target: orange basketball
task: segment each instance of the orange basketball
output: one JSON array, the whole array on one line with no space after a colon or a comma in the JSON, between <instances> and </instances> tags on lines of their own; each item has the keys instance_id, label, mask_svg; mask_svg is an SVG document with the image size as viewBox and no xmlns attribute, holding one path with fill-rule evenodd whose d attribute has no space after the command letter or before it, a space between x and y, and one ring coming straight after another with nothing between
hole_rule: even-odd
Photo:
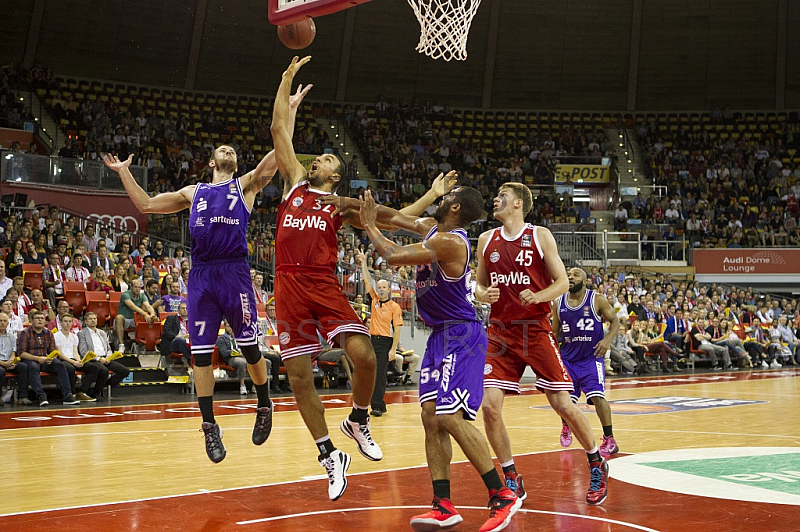
<instances>
[{"instance_id":1,"label":"orange basketball","mask_svg":"<svg viewBox=\"0 0 800 532\"><path fill-rule=\"evenodd\" d=\"M308 18L301 21L286 25L278 26L277 29L278 36L282 43L287 47L294 50L304 49L312 43L316 34L315 24L312 18Z\"/></svg>"}]
</instances>

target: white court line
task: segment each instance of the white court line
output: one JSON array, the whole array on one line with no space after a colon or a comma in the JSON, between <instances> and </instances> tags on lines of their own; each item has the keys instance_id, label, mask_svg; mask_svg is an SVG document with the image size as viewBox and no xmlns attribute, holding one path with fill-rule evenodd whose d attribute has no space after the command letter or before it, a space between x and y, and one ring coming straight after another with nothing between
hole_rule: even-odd
<instances>
[{"instance_id":1,"label":"white court line","mask_svg":"<svg viewBox=\"0 0 800 532\"><path fill-rule=\"evenodd\" d=\"M167 499L180 497L191 496L214 493L222 493L234 491L299 483L300 482L306 482L309 480L292 480L281 482L243 486L178 494L160 496L82 505L54 508L2 514L0 514L0 518L4 517L33 514L52 512L58 511L100 507ZM375 471L369 471L353 473L348 473L347 478L358 476L397 471L421 468L427 465L420 466L410 466L386 469ZM558 449L516 454L515 456L525 456L557 452L561 452L563 449ZM450 462L456 464L468 463L468 460Z\"/></svg>"},{"instance_id":2,"label":"white court line","mask_svg":"<svg viewBox=\"0 0 800 532\"><path fill-rule=\"evenodd\" d=\"M239 522L235 523L238 525L248 525L308 516L329 514L334 513L368 511L380 510L413 509L429 509L431 506L386 506L382 507L370 507L354 508L334 509L317 511L271 517ZM523 513L543 514L584 519L609 523L628 527L646 532L659 532L658 530L627 522L607 518L562 512L526 509L519 509L518 512ZM461 506L457 506L456 509L464 509L485 511L487 507Z\"/></svg>"},{"instance_id":3,"label":"white court line","mask_svg":"<svg viewBox=\"0 0 800 532\"><path fill-rule=\"evenodd\" d=\"M201 416L184 416L180 417L162 417L155 419L132 418L115 421L102 421L95 423L78 423L61 425L57 424L41 426L30 426L12 427L0 429L2 433L10 431L53 429L60 429L83 426L96 426L100 425L139 422L143 421L148 422L159 422L185 420L200 420ZM60 409L58 410L43 410L21 411L18 414L24 414L38 412L39 416L30 415L29 417L51 417L66 410ZM138 405L131 405L125 412L117 413L109 413L113 416L122 415L154 415L168 413L164 411L153 412L149 414L142 414L133 409ZM215 410L215 418L252 415L256 413L254 404L253 410L239 413L217 413ZM101 419L108 416L98 414L94 414L95 417L77 417L74 419ZM348 406L330 406L326 405L325 411L352 407ZM275 411L272 415L290 413L294 412L299 413L298 409L293 410ZM118 407L90 407L93 408L120 408ZM293 401L289 406L296 405ZM48 416L47 412L54 412ZM18 417L26 417L28 416L15 416ZM201 413L198 408L197 413ZM15 411L10 414L16 414Z\"/></svg>"},{"instance_id":4,"label":"white court line","mask_svg":"<svg viewBox=\"0 0 800 532\"><path fill-rule=\"evenodd\" d=\"M112 431L96 432L57 434L38 436L21 436L10 438L0 438L0 443L5 442L23 441L64 438L72 438L100 436L106 436L155 433L155 434L176 433L199 433L200 429L193 428L191 429L178 429L127 431ZM296 427L273 427L273 432L293 430L309 430L304 426ZM252 432L252 427L223 427L225 432L242 431ZM88 426L87 425L72 425L58 428L69 428L73 427ZM198 434L198 438L203 437Z\"/></svg>"},{"instance_id":5,"label":"white court line","mask_svg":"<svg viewBox=\"0 0 800 532\"><path fill-rule=\"evenodd\" d=\"M126 423L140 421L171 421L183 419L195 419L200 417L172 417L153 419L138 419L134 418L115 421L106 421L98 423L90 423L21 427L10 427L2 430L2 432L10 431L51 429L89 425ZM654 387L648 384L678 378L674 376L670 377L664 376L654 376L652 377L640 377L649 381L643 386L637 386L629 388L619 388L615 390L611 387L614 392L622 392L628 390L648 388L659 389L666 387L672 389L684 386L695 386L699 384L711 384L749 381L706 381L671 383ZM85 407L84 410L94 411L111 408L124 408L136 414L136 408L149 407L162 408L166 406L173 408L196 408L196 402L180 402L176 403L149 403L138 405L127 405L119 407L108 405L93 407ZM8 413L13 415L18 414L23 417L27 414L33 416L47 416L50 411L55 415L59 412L70 411L64 408L51 410L27 410ZM238 413L215 413L215 417L224 417L252 415L254 411ZM338 406L325 404L325 410L332 410L352 408L348 405ZM277 398L275 404L283 404L277 401L287 400L286 406L293 406L297 403L288 400L294 397L288 398ZM535 390L535 384L524 384L520 386L522 390ZM510 401L530 397L529 395L519 395L505 398ZM789 378L800 377L800 372L786 375L779 378ZM610 379L611 384L616 380L623 384L635 378L625 379ZM273 414L282 414L300 411L295 409L293 410L277 411ZM394 406L418 405L418 403L393 403ZM326 394L334 397L352 395L345 393L340 394ZM794 394L769 394L783 397L794 396ZM406 397L419 397L414 394L404 393ZM253 402L230 406L253 405ZM153 412L153 415L165 413L163 411ZM760 395L755 392L740 392L751 394ZM696 392L696 389L686 390ZM98 418L104 417L98 414ZM224 400L230 402L235 400Z\"/></svg>"},{"instance_id":6,"label":"white court line","mask_svg":"<svg viewBox=\"0 0 800 532\"><path fill-rule=\"evenodd\" d=\"M0 443L9 441L14 442L33 440L67 438L142 434L154 433L158 434L169 433L200 432L196 429L173 429L169 430L156 430L96 432L59 434L40 436L26 436L0 439ZM617 426L615 432L632 432L678 434L698 434L720 436L760 437L782 438L794 440L800 437L800 435L782 435L770 433L759 434L685 430L651 429L624 428ZM538 430L549 431L560 430L560 424L549 426L520 426L506 425L506 429L523 430ZM371 428L392 429L407 429L422 428L418 425L383 425L378 427L374 426ZM272 431L280 431L297 430L306 431L307 427L299 426L297 427L274 427ZM251 427L224 427L224 431L252 431ZM78 427L87 425L70 425L62 428ZM330 425L329 429L334 429L337 425ZM537 454L534 452L526 454Z\"/></svg>"}]
</instances>

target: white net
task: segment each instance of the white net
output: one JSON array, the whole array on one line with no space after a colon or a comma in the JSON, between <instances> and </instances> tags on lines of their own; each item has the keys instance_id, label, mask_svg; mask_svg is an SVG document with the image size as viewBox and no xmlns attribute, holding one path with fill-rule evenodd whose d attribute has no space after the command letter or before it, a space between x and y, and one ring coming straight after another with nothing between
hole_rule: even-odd
<instances>
[{"instance_id":1,"label":"white net","mask_svg":"<svg viewBox=\"0 0 800 532\"><path fill-rule=\"evenodd\" d=\"M473 18L482 0L407 0L413 9L421 28L420 40L416 50L435 59L454 60L467 60L467 39Z\"/></svg>"}]
</instances>

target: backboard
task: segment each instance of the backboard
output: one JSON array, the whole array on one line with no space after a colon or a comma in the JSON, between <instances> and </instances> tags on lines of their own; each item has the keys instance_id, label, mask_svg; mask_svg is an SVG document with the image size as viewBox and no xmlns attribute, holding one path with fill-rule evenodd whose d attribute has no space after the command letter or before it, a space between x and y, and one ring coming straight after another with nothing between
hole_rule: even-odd
<instances>
[{"instance_id":1,"label":"backboard","mask_svg":"<svg viewBox=\"0 0 800 532\"><path fill-rule=\"evenodd\" d=\"M333 13L342 10L350 8L369 1L370 0L269 0L269 19L272 24L277 25L283 25L293 23L309 17L317 17Z\"/></svg>"}]
</instances>

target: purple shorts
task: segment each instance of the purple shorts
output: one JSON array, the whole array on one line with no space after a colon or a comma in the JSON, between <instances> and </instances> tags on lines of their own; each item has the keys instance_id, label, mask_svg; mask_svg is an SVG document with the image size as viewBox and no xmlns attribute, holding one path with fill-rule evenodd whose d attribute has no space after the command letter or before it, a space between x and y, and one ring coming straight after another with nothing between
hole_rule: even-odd
<instances>
[{"instance_id":1,"label":"purple shorts","mask_svg":"<svg viewBox=\"0 0 800 532\"><path fill-rule=\"evenodd\" d=\"M258 318L255 295L250 275L250 266L244 261L193 266L189 273L189 291L187 307L192 354L211 354L218 339L222 317L226 318L230 324L235 338L240 346L257 345Z\"/></svg>"},{"instance_id":2,"label":"purple shorts","mask_svg":"<svg viewBox=\"0 0 800 532\"><path fill-rule=\"evenodd\" d=\"M483 395L483 383L487 349L487 337L483 324L476 322L454 322L432 332L428 339L425 353L422 361L419 384L419 400L421 404L427 401L436 401L436 415L453 414L462 409L465 420L474 420L481 403Z\"/></svg>"},{"instance_id":3,"label":"purple shorts","mask_svg":"<svg viewBox=\"0 0 800 532\"><path fill-rule=\"evenodd\" d=\"M569 393L574 403L578 401L581 393L585 394L587 401L593 397L605 397L604 392L605 371L604 358L589 357L574 361L562 360L573 382L573 392Z\"/></svg>"}]
</instances>

